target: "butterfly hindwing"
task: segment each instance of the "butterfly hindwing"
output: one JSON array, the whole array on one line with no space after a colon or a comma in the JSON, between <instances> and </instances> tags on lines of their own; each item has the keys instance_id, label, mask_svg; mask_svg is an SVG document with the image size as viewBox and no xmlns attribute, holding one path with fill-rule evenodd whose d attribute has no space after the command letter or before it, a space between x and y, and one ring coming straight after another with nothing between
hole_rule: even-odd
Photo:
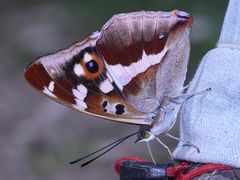
<instances>
[{"instance_id":1,"label":"butterfly hindwing","mask_svg":"<svg viewBox=\"0 0 240 180\"><path fill-rule=\"evenodd\" d=\"M170 87L173 91L182 86L184 78L182 76L187 72L184 70L180 77L174 82L177 87L171 87L171 79L172 75L178 76L180 71L178 68L187 68L186 64L180 65L178 67L174 67L175 60L181 59L182 53L186 56L184 63L186 63L189 52L189 48L183 49L178 48L177 46L184 47L188 46L188 37L184 36L182 39L181 36L189 20L179 17L178 11L166 12L150 12L143 11L138 12L115 15L105 24L100 32L100 36L96 43L96 47L103 58L106 61L108 70L111 74L118 82L119 87L122 91L123 95L127 98L129 103L141 111L152 112L156 107L156 102L150 101L143 103L143 100L150 99L155 99L160 101L165 94L165 87ZM180 38L182 41L178 42ZM172 67L167 67L171 65ZM171 92L166 92L170 94Z\"/></svg>"}]
</instances>

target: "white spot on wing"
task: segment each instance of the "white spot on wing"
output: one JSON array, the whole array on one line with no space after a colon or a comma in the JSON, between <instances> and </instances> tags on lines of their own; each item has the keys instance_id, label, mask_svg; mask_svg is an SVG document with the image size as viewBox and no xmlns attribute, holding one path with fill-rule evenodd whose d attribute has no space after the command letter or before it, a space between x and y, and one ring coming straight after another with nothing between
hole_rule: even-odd
<instances>
[{"instance_id":1,"label":"white spot on wing","mask_svg":"<svg viewBox=\"0 0 240 180\"><path fill-rule=\"evenodd\" d=\"M83 69L81 65L80 64L76 64L74 67L74 73L78 76L83 76L85 74Z\"/></svg>"},{"instance_id":2,"label":"white spot on wing","mask_svg":"<svg viewBox=\"0 0 240 180\"><path fill-rule=\"evenodd\" d=\"M58 98L46 87L44 87L44 90L42 92L46 94L51 97Z\"/></svg>"},{"instance_id":3,"label":"white spot on wing","mask_svg":"<svg viewBox=\"0 0 240 180\"><path fill-rule=\"evenodd\" d=\"M55 71L52 69L50 70L51 74L55 74Z\"/></svg>"},{"instance_id":4,"label":"white spot on wing","mask_svg":"<svg viewBox=\"0 0 240 180\"><path fill-rule=\"evenodd\" d=\"M54 89L54 86L55 82L51 81L49 84L48 88L52 93Z\"/></svg>"},{"instance_id":5,"label":"white spot on wing","mask_svg":"<svg viewBox=\"0 0 240 180\"><path fill-rule=\"evenodd\" d=\"M110 64L109 66L104 60L105 66L108 71L112 76L112 78L116 85L120 90L123 90L123 87L121 83L120 84L117 78L120 78L118 76L114 76L113 72L112 71ZM115 66L117 66L116 64ZM116 67L115 69L117 69Z\"/></svg>"},{"instance_id":6,"label":"white spot on wing","mask_svg":"<svg viewBox=\"0 0 240 180\"><path fill-rule=\"evenodd\" d=\"M74 89L72 90L74 97L75 95L76 99L84 101L82 100L84 100L86 96L82 93L77 90L78 89Z\"/></svg>"},{"instance_id":7,"label":"white spot on wing","mask_svg":"<svg viewBox=\"0 0 240 180\"><path fill-rule=\"evenodd\" d=\"M77 89L86 96L87 94L87 88L83 85L81 84L77 86Z\"/></svg>"},{"instance_id":8,"label":"white spot on wing","mask_svg":"<svg viewBox=\"0 0 240 180\"><path fill-rule=\"evenodd\" d=\"M84 59L83 59L85 63L86 61L86 63L92 60L92 57L89 53L85 53L84 55Z\"/></svg>"},{"instance_id":9,"label":"white spot on wing","mask_svg":"<svg viewBox=\"0 0 240 180\"><path fill-rule=\"evenodd\" d=\"M108 71L106 71L106 75L108 79L109 79L112 84L113 80L111 76Z\"/></svg>"},{"instance_id":10,"label":"white spot on wing","mask_svg":"<svg viewBox=\"0 0 240 180\"><path fill-rule=\"evenodd\" d=\"M76 104L80 109L81 110L85 110L87 108L87 104L83 101L79 100L76 100Z\"/></svg>"},{"instance_id":11,"label":"white spot on wing","mask_svg":"<svg viewBox=\"0 0 240 180\"><path fill-rule=\"evenodd\" d=\"M80 110L80 111L86 110L87 107L86 107L86 102L85 105L83 104L83 106L81 104L72 105L73 108L77 109L77 110ZM84 103L84 102L83 102Z\"/></svg>"},{"instance_id":12,"label":"white spot on wing","mask_svg":"<svg viewBox=\"0 0 240 180\"><path fill-rule=\"evenodd\" d=\"M85 110L87 108L87 104L84 101L85 97L86 99L87 93L87 88L83 85L81 84L77 86L77 89L74 89L72 90L73 94L76 98L75 97L76 105L74 105L74 108L81 110Z\"/></svg>"},{"instance_id":13,"label":"white spot on wing","mask_svg":"<svg viewBox=\"0 0 240 180\"><path fill-rule=\"evenodd\" d=\"M135 77L136 76L135 71L132 71L128 68L119 64L113 66L110 66L109 70L110 68L111 70L114 78L114 82L117 84L118 88L120 88L122 90L124 85L131 81L132 77Z\"/></svg>"},{"instance_id":14,"label":"white spot on wing","mask_svg":"<svg viewBox=\"0 0 240 180\"><path fill-rule=\"evenodd\" d=\"M103 93L107 93L113 90L113 87L111 83L107 78L106 80L102 81L99 86L99 87Z\"/></svg>"},{"instance_id":15,"label":"white spot on wing","mask_svg":"<svg viewBox=\"0 0 240 180\"><path fill-rule=\"evenodd\" d=\"M122 90L122 87L127 84L135 77L139 74L145 72L150 66L155 65L161 62L162 59L168 50L169 49L165 47L162 51L158 54L147 55L145 51L143 51L142 58L136 62L133 63L128 66L123 66L120 64L106 66L113 78L117 86Z\"/></svg>"}]
</instances>

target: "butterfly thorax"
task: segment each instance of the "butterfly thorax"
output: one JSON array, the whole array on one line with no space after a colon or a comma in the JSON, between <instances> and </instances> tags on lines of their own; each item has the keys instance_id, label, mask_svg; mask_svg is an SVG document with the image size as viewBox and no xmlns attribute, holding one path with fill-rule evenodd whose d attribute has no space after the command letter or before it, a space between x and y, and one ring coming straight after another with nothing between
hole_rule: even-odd
<instances>
[{"instance_id":1,"label":"butterfly thorax","mask_svg":"<svg viewBox=\"0 0 240 180\"><path fill-rule=\"evenodd\" d=\"M174 102L170 101L169 96L165 96L159 103L159 105L155 110L155 111L149 113L149 121L151 118L151 125L142 125L141 124L137 142L149 141L153 139L160 134L165 132L172 128L176 121L177 115L181 106L181 103L177 104ZM180 100L183 101L183 99Z\"/></svg>"}]
</instances>

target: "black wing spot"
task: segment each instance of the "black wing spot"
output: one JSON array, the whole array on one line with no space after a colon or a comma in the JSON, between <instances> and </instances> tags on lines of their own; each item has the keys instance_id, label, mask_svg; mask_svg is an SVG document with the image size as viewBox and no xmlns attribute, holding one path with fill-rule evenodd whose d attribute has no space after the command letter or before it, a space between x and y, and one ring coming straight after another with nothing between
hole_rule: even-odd
<instances>
[{"instance_id":1,"label":"black wing spot","mask_svg":"<svg viewBox=\"0 0 240 180\"><path fill-rule=\"evenodd\" d=\"M118 115L120 115L124 113L125 112L124 107L125 109L125 106L121 104L118 104L114 107L116 108L116 112L114 112Z\"/></svg>"},{"instance_id":2,"label":"black wing spot","mask_svg":"<svg viewBox=\"0 0 240 180\"><path fill-rule=\"evenodd\" d=\"M102 104L102 107L105 108L106 107L108 103L106 99Z\"/></svg>"},{"instance_id":3,"label":"black wing spot","mask_svg":"<svg viewBox=\"0 0 240 180\"><path fill-rule=\"evenodd\" d=\"M87 70L91 73L97 73L99 70L99 66L95 60L90 60L90 61L86 63L86 66Z\"/></svg>"}]
</instances>

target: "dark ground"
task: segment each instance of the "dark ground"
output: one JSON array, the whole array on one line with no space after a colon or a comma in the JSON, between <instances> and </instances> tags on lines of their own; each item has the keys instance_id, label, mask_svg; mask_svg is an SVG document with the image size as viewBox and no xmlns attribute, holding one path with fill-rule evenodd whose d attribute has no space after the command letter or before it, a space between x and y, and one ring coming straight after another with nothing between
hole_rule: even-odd
<instances>
[{"instance_id":1,"label":"dark ground","mask_svg":"<svg viewBox=\"0 0 240 180\"><path fill-rule=\"evenodd\" d=\"M119 138L137 130L137 127L103 120L85 115L58 104L35 91L24 81L23 76L24 67L39 56L64 48L81 39L86 35L98 29L115 13L142 10L167 10L177 9L186 11L192 14L194 19L194 25L191 38L192 46L189 69L188 81L192 76L200 59L209 49L214 47L220 31L224 14L228 1L224 0L204 0L200 1L172 0L127 0L116 1L112 0L64 1L47 1L14 0L10 1L1 1L0 12L0 54L1 58L0 71L0 87L1 91L0 112L0 180L37 180L50 179L54 180L93 179L118 179L113 169L115 161L123 156L138 156L151 160L145 144L134 144L134 137L87 167L81 168L77 165L69 166L68 161L92 151ZM153 151L159 162L168 161L169 157L165 149L155 142L151 142ZM176 144L168 139L163 139L173 149ZM178 136L177 127L171 132Z\"/></svg>"}]
</instances>

